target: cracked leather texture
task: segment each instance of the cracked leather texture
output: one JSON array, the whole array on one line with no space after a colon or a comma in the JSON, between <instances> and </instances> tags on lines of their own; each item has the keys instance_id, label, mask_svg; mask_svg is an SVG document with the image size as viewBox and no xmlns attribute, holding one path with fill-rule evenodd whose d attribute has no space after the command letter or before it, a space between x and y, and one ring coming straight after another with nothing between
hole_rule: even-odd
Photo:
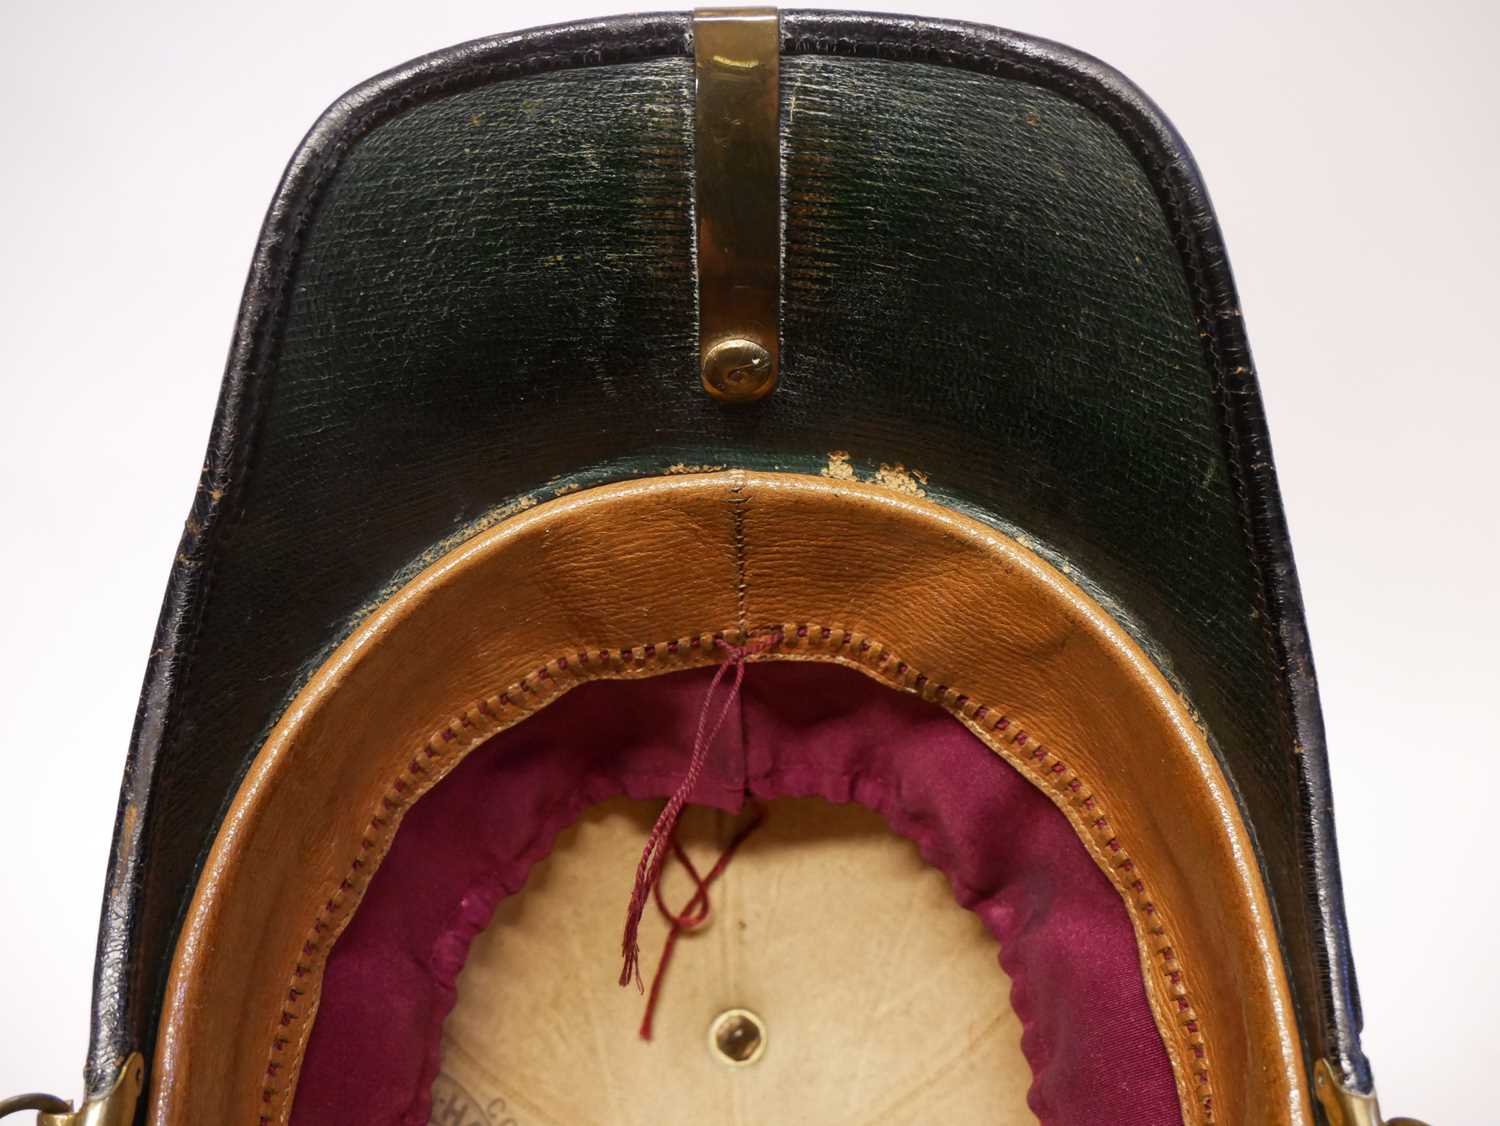
<instances>
[{"instance_id":1,"label":"cracked leather texture","mask_svg":"<svg viewBox=\"0 0 1500 1126\"><path fill-rule=\"evenodd\" d=\"M698 381L692 238L692 74L687 16L629 17L471 43L392 71L341 99L316 126L288 168L255 253L199 491L168 590L130 752L101 931L88 1087L106 1088L129 1049L151 1053L165 974L184 907L224 806L279 710L364 610L443 546L501 512L571 487L657 474L677 464L819 472L839 450L861 475L896 462L923 472L929 495L1021 535L1117 610L1198 709L1246 813L1272 896L1305 1045L1368 1086L1342 912L1316 684L1252 365L1217 225L1189 156L1155 107L1108 68L1056 45L968 25L870 15L784 13L782 74L785 216L782 385L763 404L729 409L703 395Z\"/></svg>"}]
</instances>

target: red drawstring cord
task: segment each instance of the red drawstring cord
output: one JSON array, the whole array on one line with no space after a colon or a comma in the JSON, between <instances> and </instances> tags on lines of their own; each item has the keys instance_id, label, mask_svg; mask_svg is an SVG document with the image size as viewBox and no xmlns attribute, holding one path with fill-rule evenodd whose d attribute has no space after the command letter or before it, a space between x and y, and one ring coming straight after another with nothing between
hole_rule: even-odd
<instances>
[{"instance_id":1,"label":"red drawstring cord","mask_svg":"<svg viewBox=\"0 0 1500 1126\"><path fill-rule=\"evenodd\" d=\"M639 1033L641 1039L650 1041L652 1034L653 1018L665 972L681 933L695 929L707 921L710 911L708 888L721 875L740 846L765 821L764 809L756 805L751 819L737 831L707 875L702 878L674 835L670 841L672 854L685 869L695 884L695 891L680 913L674 913L666 906L659 879L653 890L656 905L670 926L651 985Z\"/></svg>"},{"instance_id":2,"label":"red drawstring cord","mask_svg":"<svg viewBox=\"0 0 1500 1126\"><path fill-rule=\"evenodd\" d=\"M688 768L680 784L665 806L648 836L638 868L628 908L622 941L623 964L618 983L623 987L633 981L644 992L639 969L639 927L647 899L658 886L662 869L669 847L677 849L673 835L680 815L706 764L708 753L729 715L742 687L745 659L774 645L779 637L773 634L754 640L743 646L732 646L720 639L714 642L726 650L727 656L718 668L705 695ZM731 668L735 674L727 696L710 726L710 715L715 694ZM682 927L675 927L668 937L669 949ZM715 867L717 872L732 852L732 847ZM643 1030L649 1034L650 1007ZM707 912L705 882L700 888Z\"/></svg>"}]
</instances>

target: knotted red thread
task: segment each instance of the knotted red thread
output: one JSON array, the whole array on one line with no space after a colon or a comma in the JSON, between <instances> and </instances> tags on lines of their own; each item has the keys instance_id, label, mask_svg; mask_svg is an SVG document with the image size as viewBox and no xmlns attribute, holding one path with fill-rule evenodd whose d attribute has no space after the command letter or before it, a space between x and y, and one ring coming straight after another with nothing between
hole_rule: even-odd
<instances>
[{"instance_id":1,"label":"knotted red thread","mask_svg":"<svg viewBox=\"0 0 1500 1126\"><path fill-rule=\"evenodd\" d=\"M622 941L623 966L618 980L622 987L634 981L639 990L644 991L639 969L639 926L647 900L659 882L662 867L680 815L704 768L708 753L733 707L743 684L745 660L750 656L770 648L780 639L777 633L750 641L745 646L733 646L718 637L714 643L726 651L726 658L719 666L706 692L688 768L681 782L666 804L648 836L638 868L628 908ZM727 695L710 725L714 697L725 677L732 669L734 679Z\"/></svg>"},{"instance_id":2,"label":"knotted red thread","mask_svg":"<svg viewBox=\"0 0 1500 1126\"><path fill-rule=\"evenodd\" d=\"M750 820L737 831L706 876L701 876L674 835L670 838L671 853L685 869L695 885L695 891L680 913L673 913L664 901L660 879L652 889L658 908L669 924L669 929L652 983L639 1032L640 1038L650 1041L652 1034L653 1018L665 972L680 934L697 928L707 921L710 913L709 887L727 867L738 848L765 820L765 811L757 803Z\"/></svg>"}]
</instances>

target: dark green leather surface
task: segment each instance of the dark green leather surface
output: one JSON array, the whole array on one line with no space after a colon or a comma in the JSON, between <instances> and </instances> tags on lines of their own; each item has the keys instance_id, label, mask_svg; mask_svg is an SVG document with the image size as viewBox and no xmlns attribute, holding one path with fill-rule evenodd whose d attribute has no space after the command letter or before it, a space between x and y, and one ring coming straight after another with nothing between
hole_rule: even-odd
<instances>
[{"instance_id":1,"label":"dark green leather surface","mask_svg":"<svg viewBox=\"0 0 1500 1126\"><path fill-rule=\"evenodd\" d=\"M902 60L853 56L839 41L796 38L782 64L785 139L784 363L781 387L753 407L724 407L702 393L697 377L691 216L692 69L668 19L638 33L663 57L529 74L453 78L312 139L324 168L264 243L211 456L211 536L190 532L180 607L168 599L169 666L153 667L127 789L146 809L138 843L124 839L133 883L118 919L107 908L95 1076L124 1042L149 1041L176 924L217 819L267 727L318 660L378 596L444 543L521 498L544 500L562 486L662 472L678 464L818 471L846 450L859 471L885 463L921 470L929 493L1020 532L1121 609L1202 715L1249 815L1277 907L1308 1047L1364 1077L1331 853L1310 666L1290 685L1282 668L1301 610L1266 593L1285 546L1256 544L1277 532L1273 479L1268 534L1243 479L1243 433L1259 435L1252 377L1226 387L1225 359L1204 320L1221 314L1229 281L1193 267L1185 218L1163 203L1173 171L1146 168L1126 116L1089 101L1109 99L1077 76L1028 81L1043 62L1017 51L1012 74L913 47ZM1252 399L1247 424L1227 404L1232 395ZM975 629L1006 629L975 606Z\"/></svg>"}]
</instances>

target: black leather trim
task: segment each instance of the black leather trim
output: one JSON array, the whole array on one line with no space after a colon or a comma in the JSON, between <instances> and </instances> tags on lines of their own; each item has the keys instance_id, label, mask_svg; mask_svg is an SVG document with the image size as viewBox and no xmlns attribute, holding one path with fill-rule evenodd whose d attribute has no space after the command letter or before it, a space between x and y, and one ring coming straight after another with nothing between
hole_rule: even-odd
<instances>
[{"instance_id":1,"label":"black leather trim","mask_svg":"<svg viewBox=\"0 0 1500 1126\"><path fill-rule=\"evenodd\" d=\"M192 851L173 862L187 879L197 872L212 826L182 824L152 793L166 748L181 743L183 711L192 699L194 658L217 570L246 501L295 265L328 186L352 144L384 122L429 100L518 75L688 55L691 24L677 13L583 23L479 41L426 57L380 76L340 99L310 132L282 178L253 259L203 473L163 606L127 764L102 920L87 1082L90 1094L106 1090L130 1049L151 1050L166 966L191 882L147 903L143 895L143 868L175 849ZM1273 469L1258 387L1218 226L1187 149L1153 104L1112 70L1090 58L1050 43L973 25L870 15L788 12L783 19L784 50L791 55L844 55L909 61L1021 79L1080 103L1108 123L1146 169L1176 241L1203 337L1249 554L1258 572L1262 618L1273 663L1285 672L1280 688L1281 747L1295 753L1305 882L1300 900L1277 899L1295 989L1318 997L1298 996L1309 1053L1339 1060L1347 1083L1367 1091L1371 1076L1358 1042L1360 1020L1339 887L1322 725L1299 591Z\"/></svg>"}]
</instances>

